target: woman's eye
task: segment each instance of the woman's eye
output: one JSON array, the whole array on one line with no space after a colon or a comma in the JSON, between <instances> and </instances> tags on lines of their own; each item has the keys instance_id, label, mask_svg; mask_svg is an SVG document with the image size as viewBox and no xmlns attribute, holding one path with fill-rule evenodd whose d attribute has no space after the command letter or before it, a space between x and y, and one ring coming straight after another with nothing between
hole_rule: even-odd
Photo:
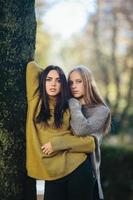
<instances>
[{"instance_id":1,"label":"woman's eye","mask_svg":"<svg viewBox=\"0 0 133 200\"><path fill-rule=\"evenodd\" d=\"M51 79L47 78L46 77L46 81L51 81Z\"/></svg>"},{"instance_id":2,"label":"woman's eye","mask_svg":"<svg viewBox=\"0 0 133 200\"><path fill-rule=\"evenodd\" d=\"M57 82L60 83L61 81L61 79L57 79Z\"/></svg>"},{"instance_id":3,"label":"woman's eye","mask_svg":"<svg viewBox=\"0 0 133 200\"><path fill-rule=\"evenodd\" d=\"M82 83L82 80L78 80L75 82L79 83Z\"/></svg>"}]
</instances>

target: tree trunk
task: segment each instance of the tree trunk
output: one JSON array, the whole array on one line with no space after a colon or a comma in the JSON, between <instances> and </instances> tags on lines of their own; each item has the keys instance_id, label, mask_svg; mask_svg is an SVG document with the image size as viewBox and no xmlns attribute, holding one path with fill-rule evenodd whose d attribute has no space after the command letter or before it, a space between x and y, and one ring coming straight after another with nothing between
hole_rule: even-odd
<instances>
[{"instance_id":1,"label":"tree trunk","mask_svg":"<svg viewBox=\"0 0 133 200\"><path fill-rule=\"evenodd\" d=\"M36 199L35 190L35 180L30 179L26 174L25 161L25 130L26 108L25 74L26 66L29 61L33 59L34 55L35 46L35 42L36 24L35 17L34 0L25 0L21 1L17 0L1 0L1 17L0 26L1 34L0 67L1 71L0 76L0 140L0 179L1 177L0 186L0 199L5 200L31 200ZM31 196L29 193L26 198L26 191L31 191ZM31 187L28 190L27 187Z\"/></svg>"}]
</instances>

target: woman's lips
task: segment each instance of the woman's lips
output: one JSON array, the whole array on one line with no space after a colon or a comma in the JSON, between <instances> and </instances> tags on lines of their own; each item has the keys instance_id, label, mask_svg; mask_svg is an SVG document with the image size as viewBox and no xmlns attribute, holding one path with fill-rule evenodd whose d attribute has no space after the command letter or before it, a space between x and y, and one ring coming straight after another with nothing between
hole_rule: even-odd
<instances>
[{"instance_id":1,"label":"woman's lips","mask_svg":"<svg viewBox=\"0 0 133 200\"><path fill-rule=\"evenodd\" d=\"M55 92L57 90L55 89L50 89L51 92Z\"/></svg>"},{"instance_id":2,"label":"woman's lips","mask_svg":"<svg viewBox=\"0 0 133 200\"><path fill-rule=\"evenodd\" d=\"M72 93L76 94L77 93L79 92L77 91L72 91Z\"/></svg>"}]
</instances>

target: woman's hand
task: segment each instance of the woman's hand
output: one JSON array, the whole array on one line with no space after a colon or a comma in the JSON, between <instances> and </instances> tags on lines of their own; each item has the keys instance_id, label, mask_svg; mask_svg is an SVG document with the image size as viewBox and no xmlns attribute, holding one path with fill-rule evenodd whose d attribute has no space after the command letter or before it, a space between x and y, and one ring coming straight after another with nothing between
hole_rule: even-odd
<instances>
[{"instance_id":1,"label":"woman's hand","mask_svg":"<svg viewBox=\"0 0 133 200\"><path fill-rule=\"evenodd\" d=\"M81 110L81 106L84 105L85 105L85 101L83 97L78 99L74 98L70 98L68 102L69 102L69 105L70 109L73 108L77 109L80 108Z\"/></svg>"},{"instance_id":2,"label":"woman's hand","mask_svg":"<svg viewBox=\"0 0 133 200\"><path fill-rule=\"evenodd\" d=\"M81 110L81 106L79 101L75 98L70 98L68 102L69 104L70 109L73 108L75 109L80 108Z\"/></svg>"},{"instance_id":3,"label":"woman's hand","mask_svg":"<svg viewBox=\"0 0 133 200\"><path fill-rule=\"evenodd\" d=\"M49 142L45 144L41 147L43 153L49 155L52 153L53 153L53 149L51 143L52 142Z\"/></svg>"}]
</instances>

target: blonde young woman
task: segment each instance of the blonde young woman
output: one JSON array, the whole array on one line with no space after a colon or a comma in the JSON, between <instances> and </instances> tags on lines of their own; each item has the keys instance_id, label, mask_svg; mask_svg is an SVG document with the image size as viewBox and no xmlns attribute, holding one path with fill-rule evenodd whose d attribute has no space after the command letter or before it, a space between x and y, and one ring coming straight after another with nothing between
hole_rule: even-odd
<instances>
[{"instance_id":1,"label":"blonde young woman","mask_svg":"<svg viewBox=\"0 0 133 200\"><path fill-rule=\"evenodd\" d=\"M100 151L100 147L102 140L103 136L107 134L109 130L110 126L111 118L110 111L108 107L99 93L98 90L97 86L91 71L86 67L84 66L78 66L76 67L70 71L68 78L69 87L72 98L69 101L69 105L71 116L71 120L70 124L74 134L78 136L84 136L90 135L90 134L94 136L95 140L96 147L95 152L91 153L91 156L87 159L90 159L96 179L96 183L98 187L98 191L94 190L94 193L93 198L97 200L99 199L103 199L103 193L100 180L100 164L101 158Z\"/></svg>"},{"instance_id":2,"label":"blonde young woman","mask_svg":"<svg viewBox=\"0 0 133 200\"><path fill-rule=\"evenodd\" d=\"M45 180L45 185L44 200L92 200L92 190L95 180L92 174L92 169L88 170L89 161L86 156L95 150L95 142L93 136L79 137L72 135L70 127L70 115L68 107L68 92L67 81L65 75L63 71L60 67L51 65L43 69L35 62L29 62L27 68L26 75L28 107L27 116L26 139L26 162L27 172L29 176L38 179ZM89 184L88 180L92 180Z\"/></svg>"}]
</instances>

